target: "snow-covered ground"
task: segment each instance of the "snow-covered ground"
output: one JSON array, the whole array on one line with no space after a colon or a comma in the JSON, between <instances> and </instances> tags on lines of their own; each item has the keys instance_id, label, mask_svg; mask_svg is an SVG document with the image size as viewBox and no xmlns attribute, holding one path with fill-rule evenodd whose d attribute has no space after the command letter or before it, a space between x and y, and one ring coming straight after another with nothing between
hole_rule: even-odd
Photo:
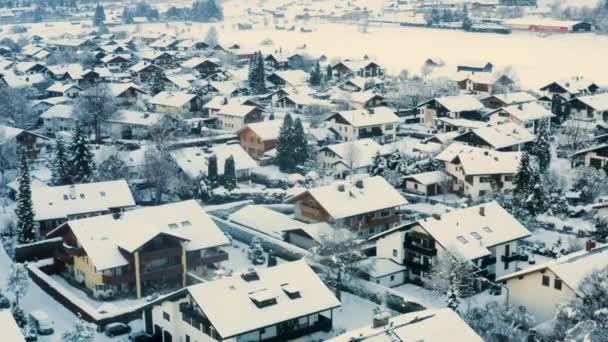
<instances>
[{"instance_id":1,"label":"snow-covered ground","mask_svg":"<svg viewBox=\"0 0 608 342\"><path fill-rule=\"evenodd\" d=\"M405 284L393 289L403 294L404 299L415 302L430 309L443 308L447 306L445 296L438 293L438 292L423 288L413 284ZM503 302L506 300L505 290L499 295L493 295L488 292L490 291L485 291L461 300L461 307L464 308L481 307L492 301Z\"/></svg>"}]
</instances>

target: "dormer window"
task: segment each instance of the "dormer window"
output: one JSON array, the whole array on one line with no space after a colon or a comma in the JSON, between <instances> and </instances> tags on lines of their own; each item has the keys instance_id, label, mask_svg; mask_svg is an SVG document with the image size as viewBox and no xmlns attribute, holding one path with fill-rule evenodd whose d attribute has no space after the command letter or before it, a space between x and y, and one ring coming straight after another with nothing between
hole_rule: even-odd
<instances>
[{"instance_id":1,"label":"dormer window","mask_svg":"<svg viewBox=\"0 0 608 342\"><path fill-rule=\"evenodd\" d=\"M69 198L70 197L66 194L64 194L63 197L64 200L68 200Z\"/></svg>"},{"instance_id":2,"label":"dormer window","mask_svg":"<svg viewBox=\"0 0 608 342\"><path fill-rule=\"evenodd\" d=\"M85 194L81 193L80 196L81 199L84 199L85 198Z\"/></svg>"},{"instance_id":3,"label":"dormer window","mask_svg":"<svg viewBox=\"0 0 608 342\"><path fill-rule=\"evenodd\" d=\"M258 308L262 308L274 305L277 303L276 297L272 292L267 289L262 289L249 293L249 297L252 301Z\"/></svg>"},{"instance_id":4,"label":"dormer window","mask_svg":"<svg viewBox=\"0 0 608 342\"><path fill-rule=\"evenodd\" d=\"M493 232L492 231L492 229L491 228L486 226L486 227L481 228L486 232L489 233Z\"/></svg>"},{"instance_id":5,"label":"dormer window","mask_svg":"<svg viewBox=\"0 0 608 342\"><path fill-rule=\"evenodd\" d=\"M456 237L458 241L459 241L463 244L467 244L468 242L468 240L462 236L458 236Z\"/></svg>"},{"instance_id":6,"label":"dormer window","mask_svg":"<svg viewBox=\"0 0 608 342\"><path fill-rule=\"evenodd\" d=\"M294 286L294 285L287 283L281 285L282 290L284 291L287 296L291 299L301 298L301 295L299 289Z\"/></svg>"},{"instance_id":7,"label":"dormer window","mask_svg":"<svg viewBox=\"0 0 608 342\"><path fill-rule=\"evenodd\" d=\"M192 226L191 222L186 220L187 221L182 221L181 224L182 227L187 227Z\"/></svg>"},{"instance_id":8,"label":"dormer window","mask_svg":"<svg viewBox=\"0 0 608 342\"><path fill-rule=\"evenodd\" d=\"M100 194L101 197L106 197L106 192L105 191L101 191Z\"/></svg>"},{"instance_id":9,"label":"dormer window","mask_svg":"<svg viewBox=\"0 0 608 342\"><path fill-rule=\"evenodd\" d=\"M471 234L475 239L479 240L483 239L482 238L480 234L476 232L472 232Z\"/></svg>"},{"instance_id":10,"label":"dormer window","mask_svg":"<svg viewBox=\"0 0 608 342\"><path fill-rule=\"evenodd\" d=\"M171 229L175 229L179 228L178 224L174 223L170 223L169 225L168 223L168 227Z\"/></svg>"}]
</instances>

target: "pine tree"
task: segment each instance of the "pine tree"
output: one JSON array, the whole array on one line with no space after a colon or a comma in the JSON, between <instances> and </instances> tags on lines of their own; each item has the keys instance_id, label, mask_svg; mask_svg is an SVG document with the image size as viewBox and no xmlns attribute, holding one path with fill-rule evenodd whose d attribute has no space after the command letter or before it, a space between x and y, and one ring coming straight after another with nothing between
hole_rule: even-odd
<instances>
[{"instance_id":1,"label":"pine tree","mask_svg":"<svg viewBox=\"0 0 608 342\"><path fill-rule=\"evenodd\" d=\"M462 29L466 31L470 31L472 28L472 22L470 18L467 6L465 3L463 10Z\"/></svg>"},{"instance_id":2,"label":"pine tree","mask_svg":"<svg viewBox=\"0 0 608 342\"><path fill-rule=\"evenodd\" d=\"M333 71L331 65L328 64L326 68L325 77L326 77L326 81L331 81L333 77Z\"/></svg>"},{"instance_id":3,"label":"pine tree","mask_svg":"<svg viewBox=\"0 0 608 342\"><path fill-rule=\"evenodd\" d=\"M20 167L20 175L18 180L19 186L19 191L17 195L17 205L16 209L17 223L17 237L18 243L22 244L34 242L36 238L34 223L34 213L31 195L31 182L28 163L26 155L22 152L21 156Z\"/></svg>"},{"instance_id":4,"label":"pine tree","mask_svg":"<svg viewBox=\"0 0 608 342\"><path fill-rule=\"evenodd\" d=\"M90 148L88 140L85 134L78 124L75 131L71 148L71 158L72 168L71 173L74 183L85 183L89 182L93 179L95 167L93 159L93 155Z\"/></svg>"},{"instance_id":5,"label":"pine tree","mask_svg":"<svg viewBox=\"0 0 608 342\"><path fill-rule=\"evenodd\" d=\"M296 118L293 125L292 138L292 143L294 147L294 168L304 165L309 158L309 152L308 145L305 132L300 118Z\"/></svg>"},{"instance_id":6,"label":"pine tree","mask_svg":"<svg viewBox=\"0 0 608 342\"><path fill-rule=\"evenodd\" d=\"M386 158L379 153L379 151L377 151L374 155L372 159L372 163L370 173L371 176L383 176L385 172L387 169L387 162Z\"/></svg>"},{"instance_id":7,"label":"pine tree","mask_svg":"<svg viewBox=\"0 0 608 342\"><path fill-rule=\"evenodd\" d=\"M517 195L525 196L524 199L531 191L531 179L533 171L531 165L529 156L527 153L523 153L517 173L514 178L514 193Z\"/></svg>"},{"instance_id":8,"label":"pine tree","mask_svg":"<svg viewBox=\"0 0 608 342\"><path fill-rule=\"evenodd\" d=\"M122 19L123 23L128 24L133 24L134 22L133 14L131 10L126 6L125 6L122 13Z\"/></svg>"},{"instance_id":9,"label":"pine tree","mask_svg":"<svg viewBox=\"0 0 608 342\"><path fill-rule=\"evenodd\" d=\"M295 148L293 145L293 121L290 115L288 113L284 119L278 136L276 150L277 148L277 155L276 160L280 170L283 172L291 172L294 168L294 152Z\"/></svg>"},{"instance_id":10,"label":"pine tree","mask_svg":"<svg viewBox=\"0 0 608 342\"><path fill-rule=\"evenodd\" d=\"M97 6L95 10L93 21L93 25L99 27L104 26L104 22L106 18L104 8L101 4L97 4Z\"/></svg>"},{"instance_id":11,"label":"pine tree","mask_svg":"<svg viewBox=\"0 0 608 342\"><path fill-rule=\"evenodd\" d=\"M235 161L232 155L226 159L224 163L224 167L223 184L226 189L230 191L237 187L236 170Z\"/></svg>"},{"instance_id":12,"label":"pine tree","mask_svg":"<svg viewBox=\"0 0 608 342\"><path fill-rule=\"evenodd\" d=\"M460 298L459 287L457 283L456 282L456 277L454 273L455 272L452 272L449 277L449 285L447 293L447 307L451 309L457 313L460 302Z\"/></svg>"},{"instance_id":13,"label":"pine tree","mask_svg":"<svg viewBox=\"0 0 608 342\"><path fill-rule=\"evenodd\" d=\"M7 309L11 307L11 303L7 296L5 295L0 290L0 310L3 309Z\"/></svg>"},{"instance_id":14,"label":"pine tree","mask_svg":"<svg viewBox=\"0 0 608 342\"><path fill-rule=\"evenodd\" d=\"M248 81L249 87L252 94L257 95L266 93L265 73L264 68L264 63L262 54L259 51L254 53L250 60L249 68Z\"/></svg>"},{"instance_id":15,"label":"pine tree","mask_svg":"<svg viewBox=\"0 0 608 342\"><path fill-rule=\"evenodd\" d=\"M152 95L156 95L161 92L166 90L165 89L165 84L164 77L163 73L159 71L155 73L153 79L152 78L152 83L150 87L150 91Z\"/></svg>"},{"instance_id":16,"label":"pine tree","mask_svg":"<svg viewBox=\"0 0 608 342\"><path fill-rule=\"evenodd\" d=\"M536 143L532 146L532 150L530 153L535 155L537 159L540 171L543 173L549 168L551 161L550 136L548 125L546 121L541 121L538 129Z\"/></svg>"},{"instance_id":17,"label":"pine tree","mask_svg":"<svg viewBox=\"0 0 608 342\"><path fill-rule=\"evenodd\" d=\"M207 165L208 168L207 173L207 180L208 180L211 187L213 188L217 187L218 183L218 173L217 158L215 155L211 155L208 160Z\"/></svg>"},{"instance_id":18,"label":"pine tree","mask_svg":"<svg viewBox=\"0 0 608 342\"><path fill-rule=\"evenodd\" d=\"M322 80L322 74L319 62L317 60L317 62L311 72L310 77L310 81L309 81L312 86L317 86L321 84Z\"/></svg>"},{"instance_id":19,"label":"pine tree","mask_svg":"<svg viewBox=\"0 0 608 342\"><path fill-rule=\"evenodd\" d=\"M16 323L20 328L24 328L27 324L27 317L25 313L18 304L15 304L11 310L12 315Z\"/></svg>"},{"instance_id":20,"label":"pine tree","mask_svg":"<svg viewBox=\"0 0 608 342\"><path fill-rule=\"evenodd\" d=\"M72 184L70 167L65 145L62 138L59 136L56 140L54 154L51 166L51 172L52 176L51 181L52 185L58 186L63 185Z\"/></svg>"},{"instance_id":21,"label":"pine tree","mask_svg":"<svg viewBox=\"0 0 608 342\"><path fill-rule=\"evenodd\" d=\"M250 261L255 265L260 265L264 263L265 262L264 253L261 241L258 237L254 237L250 243L249 248L247 252L247 256Z\"/></svg>"},{"instance_id":22,"label":"pine tree","mask_svg":"<svg viewBox=\"0 0 608 342\"><path fill-rule=\"evenodd\" d=\"M525 200L524 205L525 209L531 214L529 215L535 216L544 213L547 209L547 197L544 190L539 172L537 170L533 170L530 180L531 191Z\"/></svg>"},{"instance_id":23,"label":"pine tree","mask_svg":"<svg viewBox=\"0 0 608 342\"><path fill-rule=\"evenodd\" d=\"M6 284L6 290L13 293L15 299L15 303L18 305L20 300L25 296L28 290L29 286L29 280L28 273L24 265L19 263L12 263L9 272Z\"/></svg>"},{"instance_id":24,"label":"pine tree","mask_svg":"<svg viewBox=\"0 0 608 342\"><path fill-rule=\"evenodd\" d=\"M556 117L558 121L558 122L562 123L565 119L564 117L562 99L560 95L556 94L554 94L552 98L551 104L551 108L552 112Z\"/></svg>"},{"instance_id":25,"label":"pine tree","mask_svg":"<svg viewBox=\"0 0 608 342\"><path fill-rule=\"evenodd\" d=\"M207 176L202 172L201 172L197 178L195 183L196 187L195 192L195 197L201 201L206 203L211 199L212 195L212 188Z\"/></svg>"},{"instance_id":26,"label":"pine tree","mask_svg":"<svg viewBox=\"0 0 608 342\"><path fill-rule=\"evenodd\" d=\"M608 220L607 220L603 218L596 218L594 221L594 228L593 230L589 232L592 238L599 242L604 243L608 240Z\"/></svg>"}]
</instances>

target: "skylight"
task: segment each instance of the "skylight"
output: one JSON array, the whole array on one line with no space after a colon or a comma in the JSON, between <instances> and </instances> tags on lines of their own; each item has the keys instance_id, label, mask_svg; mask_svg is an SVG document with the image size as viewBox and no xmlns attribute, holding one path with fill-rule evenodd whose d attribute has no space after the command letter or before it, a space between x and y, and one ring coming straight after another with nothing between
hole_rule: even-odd
<instances>
[{"instance_id":1,"label":"skylight","mask_svg":"<svg viewBox=\"0 0 608 342\"><path fill-rule=\"evenodd\" d=\"M277 303L275 295L269 290L264 288L264 289L259 290L249 293L249 297L254 303L258 308L262 308L273 305Z\"/></svg>"},{"instance_id":2,"label":"skylight","mask_svg":"<svg viewBox=\"0 0 608 342\"><path fill-rule=\"evenodd\" d=\"M63 197L64 200L68 200L69 198L67 194L64 194Z\"/></svg>"},{"instance_id":3,"label":"skylight","mask_svg":"<svg viewBox=\"0 0 608 342\"><path fill-rule=\"evenodd\" d=\"M169 225L168 223L168 227L171 229L175 229L179 228L178 224L174 223L170 223Z\"/></svg>"},{"instance_id":4,"label":"skylight","mask_svg":"<svg viewBox=\"0 0 608 342\"><path fill-rule=\"evenodd\" d=\"M475 239L479 240L483 239L482 238L480 234L476 232L472 232L471 234Z\"/></svg>"},{"instance_id":5,"label":"skylight","mask_svg":"<svg viewBox=\"0 0 608 342\"><path fill-rule=\"evenodd\" d=\"M299 289L295 286L291 284L287 283L281 285L282 290L286 293L289 298L292 299L300 298L301 296Z\"/></svg>"},{"instance_id":6,"label":"skylight","mask_svg":"<svg viewBox=\"0 0 608 342\"><path fill-rule=\"evenodd\" d=\"M186 220L187 221L182 221L181 224L182 227L192 226L191 222Z\"/></svg>"},{"instance_id":7,"label":"skylight","mask_svg":"<svg viewBox=\"0 0 608 342\"><path fill-rule=\"evenodd\" d=\"M486 227L481 228L486 232L489 233L493 232L491 228L486 226Z\"/></svg>"},{"instance_id":8,"label":"skylight","mask_svg":"<svg viewBox=\"0 0 608 342\"><path fill-rule=\"evenodd\" d=\"M105 191L101 191L100 194L101 197L105 197L106 196L106 192Z\"/></svg>"},{"instance_id":9,"label":"skylight","mask_svg":"<svg viewBox=\"0 0 608 342\"><path fill-rule=\"evenodd\" d=\"M456 238L463 244L467 244L468 242L468 240L462 236L457 236Z\"/></svg>"}]
</instances>

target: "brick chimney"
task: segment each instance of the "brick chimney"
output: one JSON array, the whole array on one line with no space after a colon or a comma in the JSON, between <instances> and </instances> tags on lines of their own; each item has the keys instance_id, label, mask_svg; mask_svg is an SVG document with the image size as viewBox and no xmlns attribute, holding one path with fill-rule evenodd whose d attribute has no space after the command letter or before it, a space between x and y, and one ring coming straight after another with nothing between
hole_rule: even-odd
<instances>
[{"instance_id":1,"label":"brick chimney","mask_svg":"<svg viewBox=\"0 0 608 342\"><path fill-rule=\"evenodd\" d=\"M485 216L485 208L484 206L480 206L479 209L479 215L481 216Z\"/></svg>"},{"instance_id":2,"label":"brick chimney","mask_svg":"<svg viewBox=\"0 0 608 342\"><path fill-rule=\"evenodd\" d=\"M592 250L592 249L596 247L596 242L593 240L587 240L585 244L585 250L588 252Z\"/></svg>"}]
</instances>

